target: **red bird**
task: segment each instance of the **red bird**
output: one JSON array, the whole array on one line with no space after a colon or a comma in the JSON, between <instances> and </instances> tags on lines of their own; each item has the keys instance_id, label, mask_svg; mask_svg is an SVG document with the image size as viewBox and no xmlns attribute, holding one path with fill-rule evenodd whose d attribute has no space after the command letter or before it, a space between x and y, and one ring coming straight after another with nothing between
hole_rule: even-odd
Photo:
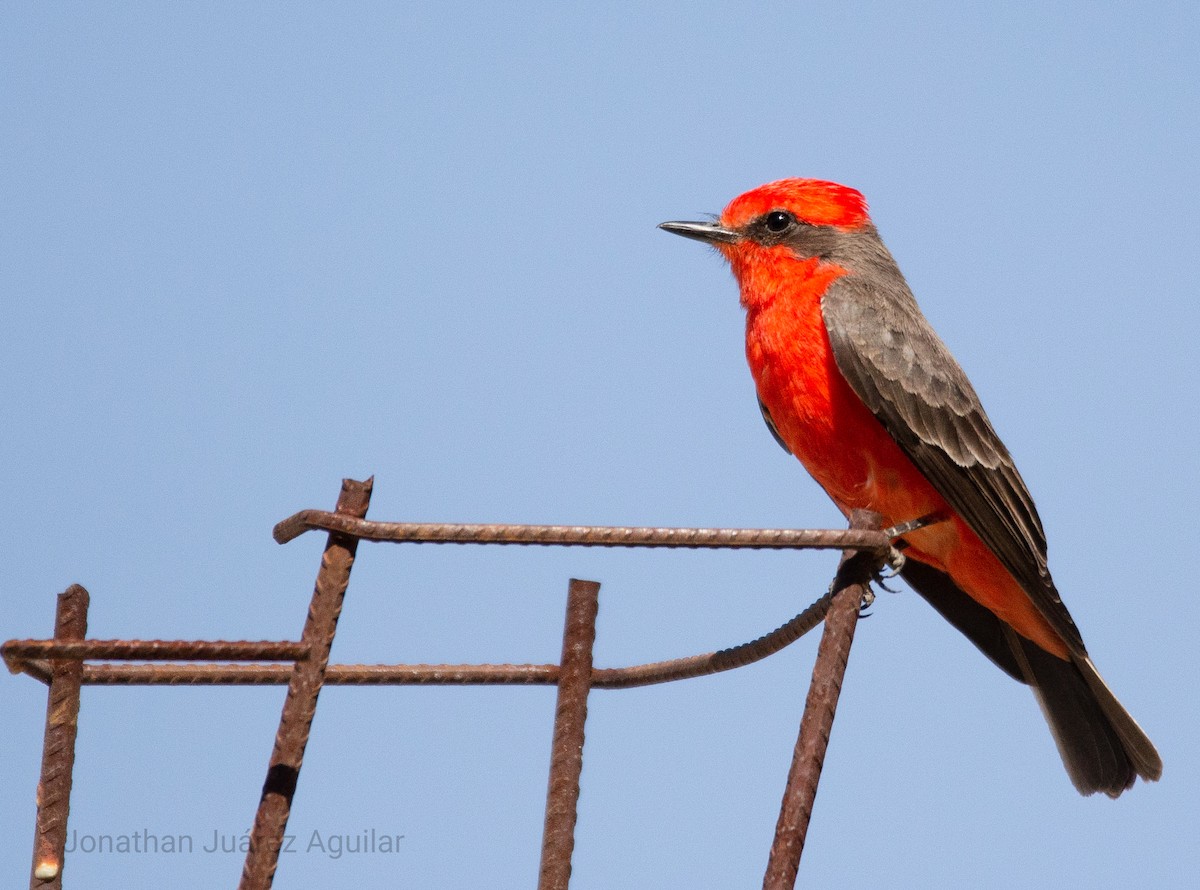
<instances>
[{"instance_id":1,"label":"red bird","mask_svg":"<svg viewBox=\"0 0 1200 890\"><path fill-rule=\"evenodd\" d=\"M1047 569L1045 533L1030 494L962 369L921 313L901 273L870 219L861 193L825 180L786 179L764 185L733 199L716 222L666 222L662 229L713 245L730 263L746 313L746 350L764 420L781 445L798 458L844 513L863 508L880 513L887 527L933 515L942 519L896 539L906 558L900 575L1006 673L1034 689L1072 782L1083 795L1101 791L1116 798L1139 777L1157 781L1163 766L1154 745L1100 677Z\"/></svg>"}]
</instances>

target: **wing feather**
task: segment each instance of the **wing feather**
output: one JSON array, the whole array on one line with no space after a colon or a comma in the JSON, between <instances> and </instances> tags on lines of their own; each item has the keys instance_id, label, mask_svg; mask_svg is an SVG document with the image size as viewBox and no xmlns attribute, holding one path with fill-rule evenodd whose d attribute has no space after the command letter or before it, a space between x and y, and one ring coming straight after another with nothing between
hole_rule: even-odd
<instances>
[{"instance_id":1,"label":"wing feather","mask_svg":"<svg viewBox=\"0 0 1200 890\"><path fill-rule=\"evenodd\" d=\"M833 282L822 299L822 311L836 364L849 384L927 479L1001 561L1076 655L1086 657L1082 638L1056 590L1047 569L1045 533L1031 497L1009 453L997 435L965 373L930 326L898 273L886 286L852 273Z\"/></svg>"}]
</instances>

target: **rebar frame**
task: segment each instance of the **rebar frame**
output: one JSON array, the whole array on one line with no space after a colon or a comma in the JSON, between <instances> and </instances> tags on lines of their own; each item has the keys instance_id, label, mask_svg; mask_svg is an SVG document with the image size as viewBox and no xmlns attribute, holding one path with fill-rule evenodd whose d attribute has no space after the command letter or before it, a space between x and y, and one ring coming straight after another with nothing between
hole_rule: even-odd
<instances>
[{"instance_id":1,"label":"rebar frame","mask_svg":"<svg viewBox=\"0 0 1200 890\"><path fill-rule=\"evenodd\" d=\"M276 525L273 537L282 544L311 529L329 532L300 641L86 640L89 593L78 584L59 595L53 640L9 640L0 650L9 671L28 674L49 686L41 775L38 788L31 890L61 889L81 686L90 685L288 685L287 692L239 885L240 890L267 890L272 884L318 698L324 685L554 685L558 687L538 890L566 890L570 878L588 696L592 688L623 689L701 676L741 667L775 653L825 621L764 881L764 890L778 890L794 886L859 610L870 598L869 582L889 557L898 528L881 530L878 514L855 512L848 530L719 529L394 523L365 520L373 483L346 479L334 512L303 510ZM360 540L389 542L670 548L841 549L842 560L830 590L797 616L756 640L711 653L622 668L596 668L592 665L600 583L571 579L560 664L329 665L329 653ZM185 664L124 664L122 660L192 662ZM902 527L905 532L939 518L923 517Z\"/></svg>"}]
</instances>

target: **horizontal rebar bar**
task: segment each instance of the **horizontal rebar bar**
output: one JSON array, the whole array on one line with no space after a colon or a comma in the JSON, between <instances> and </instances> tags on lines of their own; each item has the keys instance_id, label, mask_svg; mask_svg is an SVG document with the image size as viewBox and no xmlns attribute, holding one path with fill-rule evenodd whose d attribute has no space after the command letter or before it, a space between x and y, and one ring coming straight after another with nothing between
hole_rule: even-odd
<instances>
[{"instance_id":1,"label":"horizontal rebar bar","mask_svg":"<svg viewBox=\"0 0 1200 890\"><path fill-rule=\"evenodd\" d=\"M282 544L309 530L323 529L358 539L385 542L717 549L848 549L884 553L891 544L893 530L855 530L692 528L376 522L328 511L303 510L275 525L275 539ZM293 661L307 657L305 645L291 641L183 641L89 640L71 644L41 640L11 640L0 647L0 652L11 673L24 672L48 684L51 658L250 661L267 660ZM85 685L183 683L252 685L279 683L278 671L268 666L158 666L85 665ZM557 678L529 671L538 666L507 666L509 676L489 665L446 665L429 675L420 672L430 666L334 666L334 684L457 683L555 683ZM763 641L758 641L728 650L672 661L613 670L645 673L645 680L597 677L597 686L642 685L713 672L707 662L727 658ZM939 519L931 515L909 523L904 532ZM813 619L814 624L824 616L824 610Z\"/></svg>"},{"instance_id":2,"label":"horizontal rebar bar","mask_svg":"<svg viewBox=\"0 0 1200 890\"><path fill-rule=\"evenodd\" d=\"M460 665L347 664L328 666L323 685L555 685L559 666L551 664L464 664ZM287 685L292 669L289 665L273 664L256 665L226 664L219 665L89 664L84 667L83 685Z\"/></svg>"},{"instance_id":3,"label":"horizontal rebar bar","mask_svg":"<svg viewBox=\"0 0 1200 890\"><path fill-rule=\"evenodd\" d=\"M562 546L689 548L718 549L845 549L886 551L891 542L884 532L876 530L845 530L635 527L384 522L355 519L326 511L303 510L277 524L273 533L277 543L285 543L307 531L320 529L376 542L414 543L501 544Z\"/></svg>"},{"instance_id":4,"label":"horizontal rebar bar","mask_svg":"<svg viewBox=\"0 0 1200 890\"><path fill-rule=\"evenodd\" d=\"M832 598L828 593L799 614L776 629L755 640L718 651L657 662L616 668L593 668L592 688L631 688L708 675L740 667L768 657L803 636L824 618ZM337 664L328 666L324 685L553 685L558 683L559 667L553 664ZM287 665L228 665L86 664L83 673L83 685L285 685L290 679L292 668ZM21 661L21 669L36 676L46 665L39 661Z\"/></svg>"},{"instance_id":5,"label":"horizontal rebar bar","mask_svg":"<svg viewBox=\"0 0 1200 890\"><path fill-rule=\"evenodd\" d=\"M307 658L308 645L293 641L199 641L177 640L93 640L76 641L54 640L10 640L0 647L3 659L12 673L23 672L26 659L36 659L39 667L42 660L82 659L200 661L295 661Z\"/></svg>"}]
</instances>

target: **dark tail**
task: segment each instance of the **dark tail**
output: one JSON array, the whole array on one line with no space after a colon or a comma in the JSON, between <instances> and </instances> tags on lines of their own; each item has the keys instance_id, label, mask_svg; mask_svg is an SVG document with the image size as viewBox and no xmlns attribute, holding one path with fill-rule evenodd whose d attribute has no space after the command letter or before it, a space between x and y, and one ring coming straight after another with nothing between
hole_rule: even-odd
<instances>
[{"instance_id":1,"label":"dark tail","mask_svg":"<svg viewBox=\"0 0 1200 890\"><path fill-rule=\"evenodd\" d=\"M1015 633L992 613L962 592L945 573L910 558L901 573L907 582L1002 669L1016 679L1032 686L1073 784L1083 795L1101 791L1114 798L1130 787L1138 776L1146 780L1158 780L1162 771L1162 762L1150 739L1118 701L1086 656L1070 661L1061 659Z\"/></svg>"}]
</instances>

